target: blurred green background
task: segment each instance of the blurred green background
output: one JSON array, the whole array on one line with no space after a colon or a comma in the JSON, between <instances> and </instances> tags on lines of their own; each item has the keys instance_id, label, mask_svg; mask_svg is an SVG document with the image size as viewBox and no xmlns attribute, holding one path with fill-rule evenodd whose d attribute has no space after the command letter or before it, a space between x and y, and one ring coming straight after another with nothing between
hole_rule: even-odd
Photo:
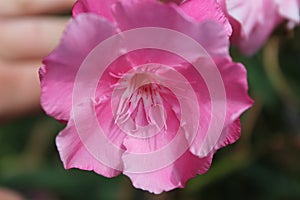
<instances>
[{"instance_id":1,"label":"blurred green background","mask_svg":"<svg viewBox=\"0 0 300 200\"><path fill-rule=\"evenodd\" d=\"M159 195L153 195L133 188L127 177L121 176L112 179L108 179L90 172L73 169L68 171L64 170L55 145L55 136L64 126L43 114L27 116L21 119L0 124L0 187L10 188L23 194L27 199L44 200L119 199L123 200L130 199L152 199L217 200L222 199L289 200L300 199L300 27L293 32L286 33L283 28L279 28L273 35L263 49L251 58L240 55L236 49L232 48L232 55L234 60L242 62L248 70L250 93L256 104L242 116L243 131L241 139L236 143L220 150L216 154L211 169L204 175L200 175L188 182L185 189L179 189Z\"/></svg>"}]
</instances>

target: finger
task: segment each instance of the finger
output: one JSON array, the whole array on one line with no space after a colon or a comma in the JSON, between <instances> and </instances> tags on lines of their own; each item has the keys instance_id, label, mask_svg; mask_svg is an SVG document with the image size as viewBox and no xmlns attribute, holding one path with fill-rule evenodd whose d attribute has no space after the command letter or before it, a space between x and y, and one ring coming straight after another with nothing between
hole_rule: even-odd
<instances>
[{"instance_id":1,"label":"finger","mask_svg":"<svg viewBox=\"0 0 300 200\"><path fill-rule=\"evenodd\" d=\"M24 63L0 63L0 121L27 113L39 110L39 102L40 90L38 72L38 68L40 65L40 61L31 61Z\"/></svg>"},{"instance_id":2,"label":"finger","mask_svg":"<svg viewBox=\"0 0 300 200\"><path fill-rule=\"evenodd\" d=\"M17 192L9 190L10 189L0 188L0 199L3 200L23 200L24 198L20 196L21 195L17 193Z\"/></svg>"},{"instance_id":3,"label":"finger","mask_svg":"<svg viewBox=\"0 0 300 200\"><path fill-rule=\"evenodd\" d=\"M0 58L11 59L19 59L40 58L45 56L49 54L54 48L58 43L61 36L64 28L69 18L63 17L22 17L24 18L0 19Z\"/></svg>"},{"instance_id":4,"label":"finger","mask_svg":"<svg viewBox=\"0 0 300 200\"><path fill-rule=\"evenodd\" d=\"M59 13L71 10L72 5L75 3L75 0L0 0L0 16L22 15L35 14L36 14Z\"/></svg>"}]
</instances>

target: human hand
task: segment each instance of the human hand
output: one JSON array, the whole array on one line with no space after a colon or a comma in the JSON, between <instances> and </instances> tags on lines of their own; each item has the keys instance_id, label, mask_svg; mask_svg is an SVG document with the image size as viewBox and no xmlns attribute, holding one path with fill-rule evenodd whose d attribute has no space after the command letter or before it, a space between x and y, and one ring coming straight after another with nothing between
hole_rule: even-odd
<instances>
[{"instance_id":1,"label":"human hand","mask_svg":"<svg viewBox=\"0 0 300 200\"><path fill-rule=\"evenodd\" d=\"M0 188L0 199L3 200L23 200L25 199L16 192L5 188Z\"/></svg>"},{"instance_id":2,"label":"human hand","mask_svg":"<svg viewBox=\"0 0 300 200\"><path fill-rule=\"evenodd\" d=\"M69 17L60 15L52 15L69 11L76 0L0 0L0 122L7 119L40 110L39 102L40 90L38 73L38 69L41 65L41 61L44 56L48 55L57 44Z\"/></svg>"}]
</instances>

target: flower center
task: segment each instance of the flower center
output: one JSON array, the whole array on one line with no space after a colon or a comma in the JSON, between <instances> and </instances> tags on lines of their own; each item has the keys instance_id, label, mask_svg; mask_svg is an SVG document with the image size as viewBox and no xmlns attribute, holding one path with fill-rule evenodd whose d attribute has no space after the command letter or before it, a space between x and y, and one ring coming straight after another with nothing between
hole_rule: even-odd
<instances>
[{"instance_id":1,"label":"flower center","mask_svg":"<svg viewBox=\"0 0 300 200\"><path fill-rule=\"evenodd\" d=\"M136 73L138 72L126 76L121 79L118 87L122 88L122 94L117 107L115 115L115 123L123 130L127 133L133 135L137 135L140 137L149 137L154 135L160 131L165 126L166 116L163 103L163 100L160 93L162 89L154 75L146 72Z\"/></svg>"}]
</instances>

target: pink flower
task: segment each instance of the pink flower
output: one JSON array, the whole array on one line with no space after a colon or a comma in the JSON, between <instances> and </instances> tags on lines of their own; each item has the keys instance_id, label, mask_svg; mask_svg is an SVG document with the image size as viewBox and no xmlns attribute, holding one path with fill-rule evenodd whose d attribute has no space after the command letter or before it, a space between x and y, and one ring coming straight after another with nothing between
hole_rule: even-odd
<instances>
[{"instance_id":1,"label":"pink flower","mask_svg":"<svg viewBox=\"0 0 300 200\"><path fill-rule=\"evenodd\" d=\"M153 0L125 0L113 1L81 0L76 3L73 12L74 19L69 23L59 46L43 61L44 65L40 70L42 90L41 102L46 113L61 121L67 122L67 126L57 137L56 142L61 158L66 169L75 168L90 170L107 177L113 177L122 173L128 176L135 187L157 193L184 186L186 181L197 174L203 174L209 169L213 155L218 149L234 142L240 137L239 116L253 104L247 93L246 69L240 64L232 62L228 52L229 44L227 31L223 24L221 14L208 14L204 13L198 15L198 22L185 14L177 5L160 3ZM209 13L219 12L214 2L201 2L207 8Z\"/></svg>"},{"instance_id":2,"label":"pink flower","mask_svg":"<svg viewBox=\"0 0 300 200\"><path fill-rule=\"evenodd\" d=\"M232 43L236 46L245 54L250 55L254 53L261 48L272 32L277 26L285 20L289 21L289 28L293 27L295 24L299 24L300 20L299 13L299 8L300 4L299 0L255 0L251 1L239 0L218 0L223 7L225 12L228 17L233 28Z\"/></svg>"}]
</instances>

